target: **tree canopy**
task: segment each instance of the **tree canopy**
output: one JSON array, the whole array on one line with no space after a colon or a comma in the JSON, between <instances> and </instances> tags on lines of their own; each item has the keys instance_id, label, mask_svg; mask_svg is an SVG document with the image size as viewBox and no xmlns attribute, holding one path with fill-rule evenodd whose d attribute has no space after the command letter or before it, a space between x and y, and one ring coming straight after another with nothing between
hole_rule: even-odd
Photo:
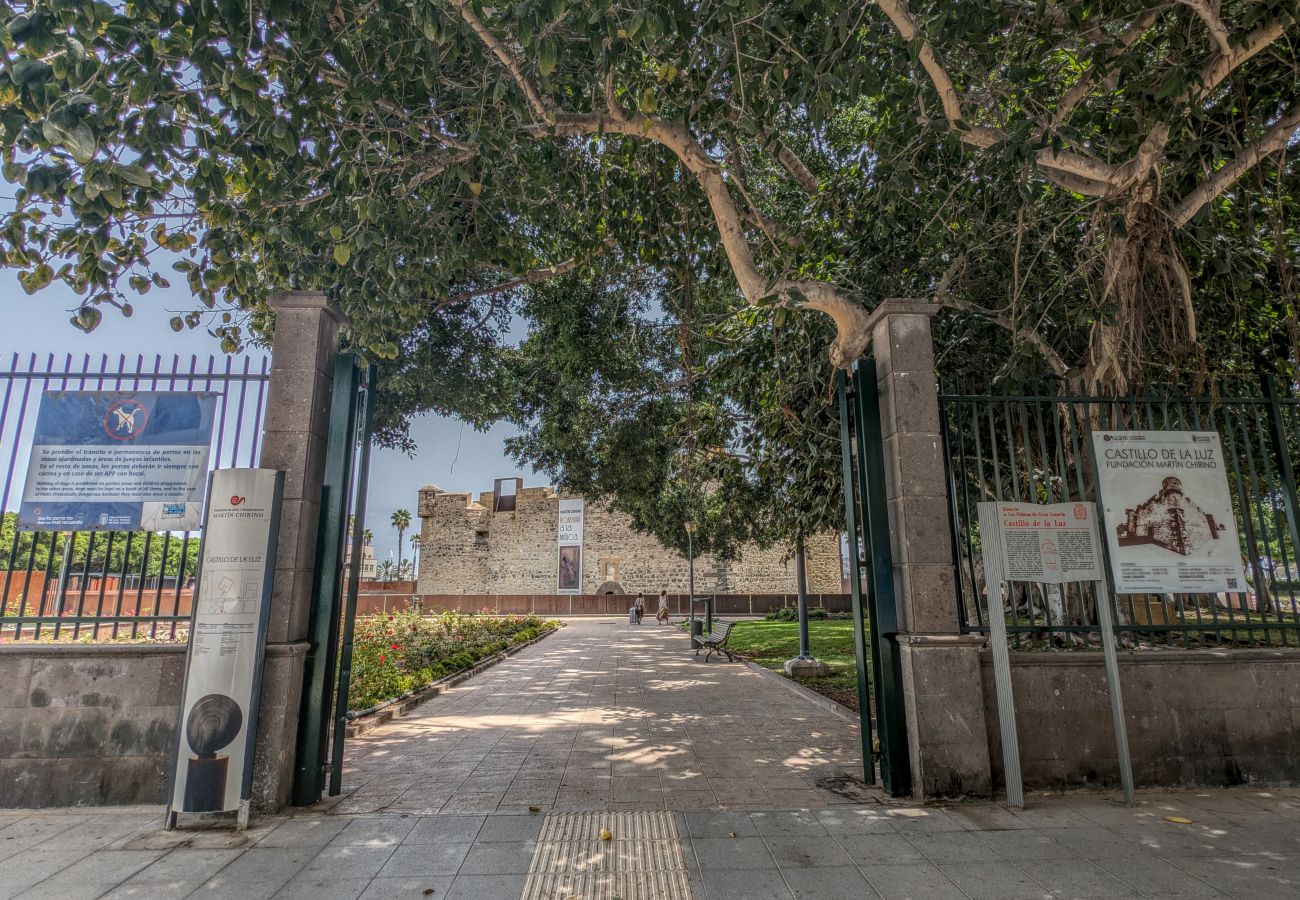
<instances>
[{"instance_id":1,"label":"tree canopy","mask_svg":"<svg viewBox=\"0 0 1300 900\"><path fill-rule=\"evenodd\" d=\"M772 0L526 0L495 6L463 0L227 0L99 2L4 2L0 148L18 200L0 225L0 249L31 291L61 279L86 298L74 321L85 329L179 270L199 302L175 327L209 327L232 348L270 323L261 303L272 289L325 289L349 314L352 346L387 364L380 435L401 446L409 414L433 408L481 423L506 415L531 424L519 448L575 483L632 499L658 471L657 504L636 514L647 524L704 484L812 506L827 464L829 375L864 352L866 311L888 295L927 299L948 310L940 321L944 370L1002 377L1046 372L1116 391L1163 372L1268 367L1290 372L1296 358L1296 136L1300 123L1295 0L995 2ZM616 415L599 420L602 453L637 435L635 464L584 469L572 430L616 403ZM557 340L510 346L511 316L522 314ZM518 382L529 366L546 379Z\"/></svg>"}]
</instances>

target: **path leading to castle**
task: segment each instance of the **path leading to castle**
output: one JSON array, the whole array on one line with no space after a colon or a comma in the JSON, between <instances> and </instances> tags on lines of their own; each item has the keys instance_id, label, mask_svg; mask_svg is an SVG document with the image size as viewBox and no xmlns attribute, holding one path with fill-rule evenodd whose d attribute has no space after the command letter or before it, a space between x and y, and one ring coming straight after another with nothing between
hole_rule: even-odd
<instances>
[{"instance_id":1,"label":"path leading to castle","mask_svg":"<svg viewBox=\"0 0 1300 900\"><path fill-rule=\"evenodd\" d=\"M1141 792L1135 809L1102 794L1030 795L1025 811L982 802L912 805L849 789L859 767L856 727L739 663L697 661L679 630L587 619L577 622L398 720L351 743L345 797L331 806L257 818L246 833L200 824L163 832L160 809L0 811L0 900L129 900L398 900L1021 900L1228 897L1247 899L1300 897L1300 788Z\"/></svg>"},{"instance_id":2,"label":"path leading to castle","mask_svg":"<svg viewBox=\"0 0 1300 900\"><path fill-rule=\"evenodd\" d=\"M570 619L563 629L517 655L437 697L405 716L349 742L343 797L333 811L342 814L396 812L421 815L528 813L531 806L546 811L629 811L708 809L816 809L845 804L862 797L860 742L855 722L814 705L782 684L740 664L694 654L683 631L648 620L641 627L610 619Z\"/></svg>"}]
</instances>

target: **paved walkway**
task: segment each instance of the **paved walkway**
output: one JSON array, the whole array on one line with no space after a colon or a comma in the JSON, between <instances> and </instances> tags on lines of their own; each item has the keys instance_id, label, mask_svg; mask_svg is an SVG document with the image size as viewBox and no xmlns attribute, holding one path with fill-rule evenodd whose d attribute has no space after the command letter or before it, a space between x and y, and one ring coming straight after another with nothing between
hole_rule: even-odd
<instances>
[{"instance_id":1,"label":"paved walkway","mask_svg":"<svg viewBox=\"0 0 1300 900\"><path fill-rule=\"evenodd\" d=\"M681 630L649 624L631 628L623 621L578 619L538 644L431 700L406 716L350 742L344 775L345 794L334 809L337 814L396 812L421 815L572 810L651 810L713 808L819 808L849 802L842 786L862 777L857 723L813 705L783 685L734 663L694 656Z\"/></svg>"},{"instance_id":2,"label":"paved walkway","mask_svg":"<svg viewBox=\"0 0 1300 900\"><path fill-rule=\"evenodd\" d=\"M0 812L0 899L167 898L350 900L795 900L861 900L1236 897L1245 900L1300 897L1300 789L1142 793L1135 810L1101 794L1032 795L1024 812L985 803L916 807L858 792L859 803L823 785L856 770L857 736L851 723L806 706L797 694L738 665L694 663L680 634L586 622L569 628L352 746L347 797L332 808L258 819L247 833L197 827L163 833L160 810Z\"/></svg>"}]
</instances>

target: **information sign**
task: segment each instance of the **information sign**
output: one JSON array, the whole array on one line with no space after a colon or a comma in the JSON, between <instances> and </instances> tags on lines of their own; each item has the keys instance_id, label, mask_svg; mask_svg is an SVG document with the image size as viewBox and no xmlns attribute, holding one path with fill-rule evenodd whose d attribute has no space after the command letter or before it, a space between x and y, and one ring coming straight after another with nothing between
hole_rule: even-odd
<instances>
[{"instance_id":1,"label":"information sign","mask_svg":"<svg viewBox=\"0 0 1300 900\"><path fill-rule=\"evenodd\" d=\"M1077 581L1094 581L1100 578L1100 551L1096 540L1095 506L1083 502L1042 505L998 502L997 507L1002 552L1003 576L1006 580L1056 584Z\"/></svg>"},{"instance_id":2,"label":"information sign","mask_svg":"<svg viewBox=\"0 0 1300 900\"><path fill-rule=\"evenodd\" d=\"M582 499L560 499L559 504L557 538L558 547L557 592L564 594L581 594L584 502Z\"/></svg>"},{"instance_id":3,"label":"information sign","mask_svg":"<svg viewBox=\"0 0 1300 900\"><path fill-rule=\"evenodd\" d=\"M222 469L212 473L209 505L204 528L197 595L192 619L170 804L169 826L178 812L238 811L246 818L251 786L261 673L274 567L283 473L267 469Z\"/></svg>"},{"instance_id":4,"label":"information sign","mask_svg":"<svg viewBox=\"0 0 1300 900\"><path fill-rule=\"evenodd\" d=\"M1217 432L1131 431L1095 432L1092 436L1115 590L1119 593L1171 592L1178 593L1238 592L1246 590L1242 559L1220 438Z\"/></svg>"},{"instance_id":5,"label":"information sign","mask_svg":"<svg viewBox=\"0 0 1300 900\"><path fill-rule=\"evenodd\" d=\"M200 524L217 394L212 392L143 392L45 391L39 409L18 521L23 529L62 530L192 530Z\"/></svg>"}]
</instances>

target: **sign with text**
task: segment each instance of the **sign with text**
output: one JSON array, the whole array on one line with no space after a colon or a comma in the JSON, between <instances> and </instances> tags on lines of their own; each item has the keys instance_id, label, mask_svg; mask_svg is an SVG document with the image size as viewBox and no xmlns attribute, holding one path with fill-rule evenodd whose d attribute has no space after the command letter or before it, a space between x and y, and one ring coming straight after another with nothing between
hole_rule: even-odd
<instances>
[{"instance_id":1,"label":"sign with text","mask_svg":"<svg viewBox=\"0 0 1300 900\"><path fill-rule=\"evenodd\" d=\"M20 528L50 530L193 530L200 522L217 396L215 392L143 392L45 391L39 408L19 516Z\"/></svg>"},{"instance_id":2,"label":"sign with text","mask_svg":"<svg viewBox=\"0 0 1300 900\"><path fill-rule=\"evenodd\" d=\"M1171 592L1175 593L1238 592L1247 589L1221 441L1217 432L1114 431L1093 433L1093 446L1116 593Z\"/></svg>"},{"instance_id":3,"label":"sign with text","mask_svg":"<svg viewBox=\"0 0 1300 900\"><path fill-rule=\"evenodd\" d=\"M557 539L558 551L557 592L574 594L581 593L581 589L584 501L580 499L561 499L559 503Z\"/></svg>"},{"instance_id":4,"label":"sign with text","mask_svg":"<svg viewBox=\"0 0 1300 900\"><path fill-rule=\"evenodd\" d=\"M1007 580L1055 584L1078 581L1095 581L1101 577L1100 549L1096 537L1095 507L1092 503L1078 502L1042 505L996 502L1002 560L1002 577Z\"/></svg>"},{"instance_id":5,"label":"sign with text","mask_svg":"<svg viewBox=\"0 0 1300 900\"><path fill-rule=\"evenodd\" d=\"M250 798L260 683L274 567L283 474L270 469L224 469L213 472L200 561L198 592L193 611L170 804L171 812L210 812L238 810Z\"/></svg>"}]
</instances>

